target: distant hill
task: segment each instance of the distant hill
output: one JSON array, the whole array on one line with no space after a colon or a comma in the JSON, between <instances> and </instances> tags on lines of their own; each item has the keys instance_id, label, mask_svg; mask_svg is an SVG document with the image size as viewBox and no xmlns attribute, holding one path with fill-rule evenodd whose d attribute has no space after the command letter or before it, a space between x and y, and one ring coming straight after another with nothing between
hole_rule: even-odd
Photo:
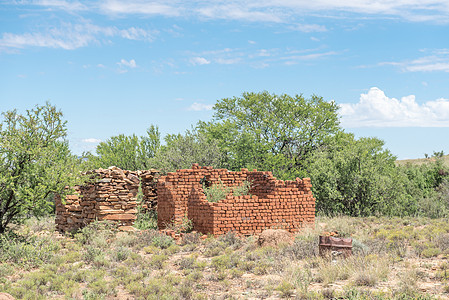
<instances>
[{"instance_id":1,"label":"distant hill","mask_svg":"<svg viewBox=\"0 0 449 300\"><path fill-rule=\"evenodd\" d=\"M430 157L428 158L408 159L402 160L398 160L395 162L397 166L402 165L410 164L415 165L420 165L431 162L435 161L437 159L434 157ZM449 167L449 155L444 155L442 158L446 167Z\"/></svg>"}]
</instances>

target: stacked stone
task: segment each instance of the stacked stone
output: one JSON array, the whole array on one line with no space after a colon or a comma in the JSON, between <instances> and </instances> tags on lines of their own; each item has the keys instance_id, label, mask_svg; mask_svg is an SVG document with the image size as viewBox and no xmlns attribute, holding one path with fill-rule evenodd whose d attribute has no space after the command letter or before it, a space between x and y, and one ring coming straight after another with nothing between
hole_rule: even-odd
<instances>
[{"instance_id":1,"label":"stacked stone","mask_svg":"<svg viewBox=\"0 0 449 300\"><path fill-rule=\"evenodd\" d=\"M152 170L139 171L137 172L141 180L141 186L143 197L141 205L141 208L145 214L150 211L155 211L157 208L157 180L159 176L159 170L150 169Z\"/></svg>"},{"instance_id":2,"label":"stacked stone","mask_svg":"<svg viewBox=\"0 0 449 300\"><path fill-rule=\"evenodd\" d=\"M83 227L82 208L80 204L80 198L79 194L80 190L79 187L74 187L76 194L72 195L67 195L65 198L65 204L63 204L59 195L55 196L56 222L56 229L59 231L68 231L78 229Z\"/></svg>"},{"instance_id":3,"label":"stacked stone","mask_svg":"<svg viewBox=\"0 0 449 300\"><path fill-rule=\"evenodd\" d=\"M83 217L86 224L91 222L96 219L101 220L110 220L118 222L119 229L125 230L129 229L133 225L136 218L137 210L137 196L140 180L136 172L124 171L116 167L111 167L107 169L100 169L93 171L101 179L94 184L94 189L89 189L90 193L83 197L81 204L83 208Z\"/></svg>"},{"instance_id":4,"label":"stacked stone","mask_svg":"<svg viewBox=\"0 0 449 300\"><path fill-rule=\"evenodd\" d=\"M66 196L66 205L64 205L56 200L57 212L56 222L58 230L65 231L76 229L84 226L96 220L111 220L117 222L120 230L130 230L137 216L137 194L140 182L137 172L128 171L124 171L116 167L111 167L107 169L99 169L88 172L92 177L94 182L84 186L76 187L80 192L81 197L70 195Z\"/></svg>"},{"instance_id":5,"label":"stacked stone","mask_svg":"<svg viewBox=\"0 0 449 300\"><path fill-rule=\"evenodd\" d=\"M314 223L315 217L315 202L311 190L311 183L309 178L299 179L295 181L285 181L278 180L269 172L250 171L243 169L239 172L233 172L223 169L214 170L210 167L201 168L196 164L191 169L179 170L175 173L169 173L165 176L161 177L158 183L158 227L163 228L171 222L180 223L183 217L187 217L193 221L194 229L205 234L209 233L218 235L223 234L231 230L246 235L259 233L268 228L280 228L295 232L308 224ZM216 203L207 202L202 185L205 183L209 185L221 182L227 186L233 186L240 185L245 179L252 183L250 192L251 196L234 196L230 194L224 199Z\"/></svg>"}]
</instances>

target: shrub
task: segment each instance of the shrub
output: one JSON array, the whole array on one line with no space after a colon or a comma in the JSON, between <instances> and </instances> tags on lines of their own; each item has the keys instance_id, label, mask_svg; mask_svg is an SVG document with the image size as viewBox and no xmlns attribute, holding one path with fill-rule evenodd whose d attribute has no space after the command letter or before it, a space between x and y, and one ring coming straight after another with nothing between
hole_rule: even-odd
<instances>
[{"instance_id":1,"label":"shrub","mask_svg":"<svg viewBox=\"0 0 449 300\"><path fill-rule=\"evenodd\" d=\"M170 237L164 234L158 234L160 235L155 236L152 241L152 245L162 249L166 249L171 246L174 242L173 238Z\"/></svg>"},{"instance_id":2,"label":"shrub","mask_svg":"<svg viewBox=\"0 0 449 300\"><path fill-rule=\"evenodd\" d=\"M117 223L109 221L94 221L83 228L75 234L75 239L80 243L84 245L92 245L101 248L107 248L109 245L108 240L115 236L118 227Z\"/></svg>"},{"instance_id":3,"label":"shrub","mask_svg":"<svg viewBox=\"0 0 449 300\"><path fill-rule=\"evenodd\" d=\"M281 297L286 298L291 297L293 294L294 285L289 282L284 280L276 287L276 290L280 292L281 293Z\"/></svg>"},{"instance_id":4,"label":"shrub","mask_svg":"<svg viewBox=\"0 0 449 300\"><path fill-rule=\"evenodd\" d=\"M198 245L195 245L200 243L202 234L197 232L191 232L183 235L181 242L181 246L190 245L196 246ZM192 248L191 250L193 250Z\"/></svg>"},{"instance_id":5,"label":"shrub","mask_svg":"<svg viewBox=\"0 0 449 300\"><path fill-rule=\"evenodd\" d=\"M298 234L295 238L294 243L282 249L283 253L289 257L293 259L301 259L313 257L317 256L318 254L317 240L318 240L317 236L313 235L303 236Z\"/></svg>"},{"instance_id":6,"label":"shrub","mask_svg":"<svg viewBox=\"0 0 449 300\"><path fill-rule=\"evenodd\" d=\"M153 210L151 210L145 213L140 207L138 213L138 214L133 226L138 229L142 230L153 229L157 229L157 211Z\"/></svg>"},{"instance_id":7,"label":"shrub","mask_svg":"<svg viewBox=\"0 0 449 300\"><path fill-rule=\"evenodd\" d=\"M251 188L251 181L243 181L241 185L236 186L232 187L228 187L224 185L219 177L219 183L213 185L209 187L203 186L203 190L206 196L207 201L212 202L217 202L225 198L232 191L234 196L239 196L248 195Z\"/></svg>"},{"instance_id":8,"label":"shrub","mask_svg":"<svg viewBox=\"0 0 449 300\"><path fill-rule=\"evenodd\" d=\"M156 255L158 254L154 255L150 258L150 264L153 268L158 269L162 269L164 264L164 262L169 258L165 255Z\"/></svg>"},{"instance_id":9,"label":"shrub","mask_svg":"<svg viewBox=\"0 0 449 300\"><path fill-rule=\"evenodd\" d=\"M179 268L183 270L186 269L193 269L195 265L195 258L192 256L188 257L184 257L180 260L179 260L177 264Z\"/></svg>"},{"instance_id":10,"label":"shrub","mask_svg":"<svg viewBox=\"0 0 449 300\"><path fill-rule=\"evenodd\" d=\"M250 181L244 180L241 185L233 187L232 186L232 191L234 196L238 196L249 195L249 192L251 188L251 184L252 184Z\"/></svg>"},{"instance_id":11,"label":"shrub","mask_svg":"<svg viewBox=\"0 0 449 300\"><path fill-rule=\"evenodd\" d=\"M117 247L114 252L114 259L119 262L127 259L129 255L129 249L124 247Z\"/></svg>"},{"instance_id":12,"label":"shrub","mask_svg":"<svg viewBox=\"0 0 449 300\"><path fill-rule=\"evenodd\" d=\"M375 274L363 271L359 271L355 276L354 283L356 286L371 286L369 287L375 286L378 280L378 278Z\"/></svg>"},{"instance_id":13,"label":"shrub","mask_svg":"<svg viewBox=\"0 0 449 300\"><path fill-rule=\"evenodd\" d=\"M54 255L60 248L60 244L52 240L52 238L47 236L23 236L8 232L0 236L0 261L17 263L23 266L32 267L36 267L51 260Z\"/></svg>"},{"instance_id":14,"label":"shrub","mask_svg":"<svg viewBox=\"0 0 449 300\"><path fill-rule=\"evenodd\" d=\"M437 256L441 253L441 250L439 248L431 247L429 248L427 248L422 251L421 254L422 257L429 258Z\"/></svg>"},{"instance_id":15,"label":"shrub","mask_svg":"<svg viewBox=\"0 0 449 300\"><path fill-rule=\"evenodd\" d=\"M228 231L227 233L218 237L218 240L223 242L228 246L233 246L234 249L237 249L242 243L241 239L240 239L234 231Z\"/></svg>"},{"instance_id":16,"label":"shrub","mask_svg":"<svg viewBox=\"0 0 449 300\"><path fill-rule=\"evenodd\" d=\"M217 202L223 199L228 195L231 190L229 187L225 186L221 180L220 178L218 184L213 184L212 186L203 188L203 190L206 196L207 201L212 202Z\"/></svg>"}]
</instances>

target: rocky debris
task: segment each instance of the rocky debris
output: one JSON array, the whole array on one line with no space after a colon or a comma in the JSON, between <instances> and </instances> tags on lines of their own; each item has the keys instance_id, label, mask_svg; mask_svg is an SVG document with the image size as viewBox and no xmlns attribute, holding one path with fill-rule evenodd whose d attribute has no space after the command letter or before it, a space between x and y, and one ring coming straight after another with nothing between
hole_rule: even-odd
<instances>
[{"instance_id":1,"label":"rocky debris","mask_svg":"<svg viewBox=\"0 0 449 300\"><path fill-rule=\"evenodd\" d=\"M270 246L274 247L279 245L282 244L289 244L293 243L292 234L285 230L279 229L268 229L263 231L259 237L257 242L259 246L263 247L266 246Z\"/></svg>"}]
</instances>

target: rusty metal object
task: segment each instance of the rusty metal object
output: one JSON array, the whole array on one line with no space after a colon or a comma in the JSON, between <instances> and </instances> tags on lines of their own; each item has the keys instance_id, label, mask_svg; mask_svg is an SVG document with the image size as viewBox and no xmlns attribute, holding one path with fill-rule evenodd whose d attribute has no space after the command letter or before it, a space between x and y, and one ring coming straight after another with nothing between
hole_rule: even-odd
<instances>
[{"instance_id":1,"label":"rusty metal object","mask_svg":"<svg viewBox=\"0 0 449 300\"><path fill-rule=\"evenodd\" d=\"M352 238L344 238L329 236L319 236L319 252L320 256L330 256L333 258L340 256L345 258L352 255Z\"/></svg>"}]
</instances>

